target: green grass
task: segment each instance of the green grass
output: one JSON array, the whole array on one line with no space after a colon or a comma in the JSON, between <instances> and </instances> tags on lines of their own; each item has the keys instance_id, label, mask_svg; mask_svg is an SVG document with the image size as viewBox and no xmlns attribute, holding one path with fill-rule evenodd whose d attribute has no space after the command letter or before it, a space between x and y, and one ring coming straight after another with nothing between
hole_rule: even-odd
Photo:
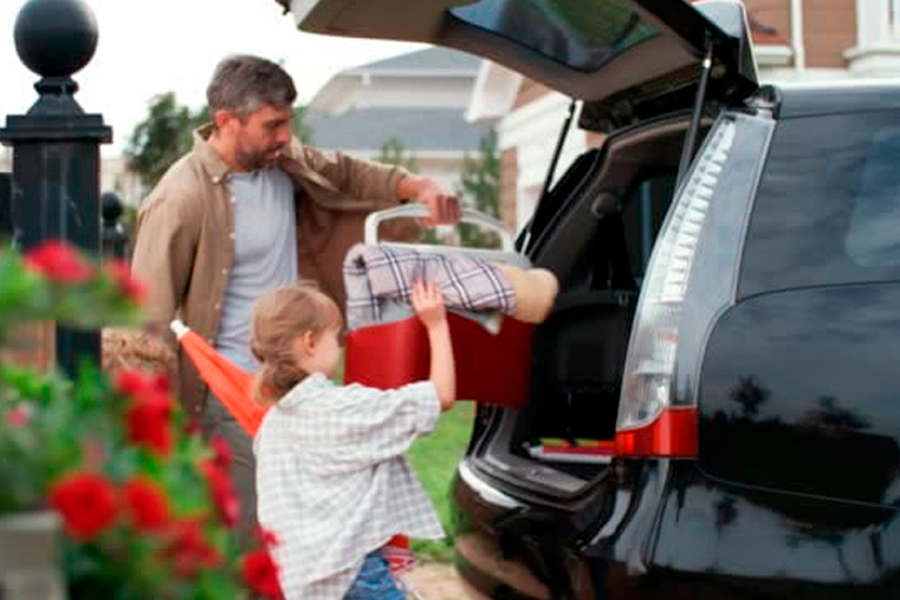
<instances>
[{"instance_id":1,"label":"green grass","mask_svg":"<svg viewBox=\"0 0 900 600\"><path fill-rule=\"evenodd\" d=\"M413 541L412 548L419 560L425 562L450 562L452 558L452 540L450 502L450 488L457 465L467 446L471 435L475 404L471 402L459 402L449 411L441 415L436 428L430 435L419 439L413 445L408 454L413 467L423 484L440 517L448 538L440 541Z\"/></svg>"}]
</instances>

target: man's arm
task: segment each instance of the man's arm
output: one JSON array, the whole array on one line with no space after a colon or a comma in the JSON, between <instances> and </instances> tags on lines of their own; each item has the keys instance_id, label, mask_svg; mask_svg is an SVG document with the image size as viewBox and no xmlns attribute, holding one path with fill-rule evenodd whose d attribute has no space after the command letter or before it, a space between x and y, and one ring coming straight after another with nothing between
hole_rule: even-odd
<instances>
[{"instance_id":1,"label":"man's arm","mask_svg":"<svg viewBox=\"0 0 900 600\"><path fill-rule=\"evenodd\" d=\"M160 196L152 193L145 206L139 213L136 228L136 235L132 261L132 271L134 276L146 283L149 289L149 298L147 304L148 330L163 337L168 337L168 326L179 308L187 289L196 251L199 234L200 216L196 209L197 204L187 197L171 196Z\"/></svg>"},{"instance_id":2,"label":"man's arm","mask_svg":"<svg viewBox=\"0 0 900 600\"><path fill-rule=\"evenodd\" d=\"M429 208L431 214L430 221L425 226L431 226L435 224L454 224L461 218L461 211L459 199L457 195L447 190L438 182L430 178L411 174L407 174L398 181L397 188L397 199L415 199Z\"/></svg>"},{"instance_id":3,"label":"man's arm","mask_svg":"<svg viewBox=\"0 0 900 600\"><path fill-rule=\"evenodd\" d=\"M461 211L458 197L431 178L412 174L401 167L353 158L339 152L328 154L311 147L301 147L311 165L353 198L363 202L368 201L387 206L406 200L417 200L430 208L433 222L442 224L458 222Z\"/></svg>"}]
</instances>

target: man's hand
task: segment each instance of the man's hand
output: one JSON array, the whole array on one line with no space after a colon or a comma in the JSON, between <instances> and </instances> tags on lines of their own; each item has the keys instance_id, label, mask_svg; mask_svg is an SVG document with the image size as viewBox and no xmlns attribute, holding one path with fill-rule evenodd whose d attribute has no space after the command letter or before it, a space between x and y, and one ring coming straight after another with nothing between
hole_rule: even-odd
<instances>
[{"instance_id":1,"label":"man's hand","mask_svg":"<svg viewBox=\"0 0 900 600\"><path fill-rule=\"evenodd\" d=\"M423 225L427 227L445 224L453 224L459 221L462 212L458 195L447 190L439 183L431 178L412 175L408 175L400 180L398 184L398 198L414 198L420 203L428 207L431 216L423 221Z\"/></svg>"}]
</instances>

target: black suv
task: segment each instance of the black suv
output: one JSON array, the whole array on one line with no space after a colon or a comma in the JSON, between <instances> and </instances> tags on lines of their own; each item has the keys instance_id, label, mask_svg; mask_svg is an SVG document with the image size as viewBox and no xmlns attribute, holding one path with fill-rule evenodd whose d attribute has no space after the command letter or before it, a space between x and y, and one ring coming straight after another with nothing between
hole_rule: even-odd
<instances>
[{"instance_id":1,"label":"black suv","mask_svg":"<svg viewBox=\"0 0 900 600\"><path fill-rule=\"evenodd\" d=\"M688 3L681 0L294 0L295 17L302 28L314 32L432 42L485 56L581 101L580 127L607 134L601 146L584 152L543 196L519 244L534 264L555 271L562 289L552 316L534 331L532 391L524 409L479 405L473 437L452 491L458 514L458 569L472 587L493 598L900 598L900 526L894 529L900 496L900 86L889 83L760 86L742 4L731 2Z\"/></svg>"}]
</instances>

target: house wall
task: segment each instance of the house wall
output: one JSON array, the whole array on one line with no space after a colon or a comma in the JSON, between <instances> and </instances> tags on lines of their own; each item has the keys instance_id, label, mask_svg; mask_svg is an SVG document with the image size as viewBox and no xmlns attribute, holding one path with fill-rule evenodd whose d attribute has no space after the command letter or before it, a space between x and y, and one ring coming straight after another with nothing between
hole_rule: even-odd
<instances>
[{"instance_id":1,"label":"house wall","mask_svg":"<svg viewBox=\"0 0 900 600\"><path fill-rule=\"evenodd\" d=\"M528 79L524 79L521 84L519 89L513 106L513 110L520 108L550 93L551 89L535 81Z\"/></svg>"},{"instance_id":2,"label":"house wall","mask_svg":"<svg viewBox=\"0 0 900 600\"><path fill-rule=\"evenodd\" d=\"M501 154L501 180L500 205L502 219L508 228L513 231L518 231L516 220L517 211L516 184L518 177L518 150L514 146L503 150Z\"/></svg>"},{"instance_id":3,"label":"house wall","mask_svg":"<svg viewBox=\"0 0 900 600\"><path fill-rule=\"evenodd\" d=\"M450 151L416 152L412 151L404 156L414 158L418 174L428 176L433 178L451 190L455 190L459 185L460 181L462 164L466 153ZM354 158L366 160L377 160L379 152L373 151L345 148L341 152ZM327 151L333 151L334 149L320 148Z\"/></svg>"},{"instance_id":4,"label":"house wall","mask_svg":"<svg viewBox=\"0 0 900 600\"><path fill-rule=\"evenodd\" d=\"M502 197L506 199L504 206L504 219L516 232L523 227L531 217L543 187L545 180L569 106L569 99L529 80L524 80L513 104L515 108L503 119L498 128L498 140L501 151L505 153L515 151L515 169L506 168L503 172ZM577 114L567 136L554 172L554 182L558 180L575 158L587 148L585 132L577 127ZM509 206L511 197L515 197L515 212Z\"/></svg>"},{"instance_id":5,"label":"house wall","mask_svg":"<svg viewBox=\"0 0 900 600\"><path fill-rule=\"evenodd\" d=\"M857 44L856 6L857 0L803 0L804 43L806 55L806 66L810 68L846 68L848 64L843 52ZM877 2L883 0L862 0L868 2Z\"/></svg>"},{"instance_id":6,"label":"house wall","mask_svg":"<svg viewBox=\"0 0 900 600\"><path fill-rule=\"evenodd\" d=\"M744 4L749 18L754 20L765 28L774 30L771 35L778 35L788 41L790 40L791 34L790 0L744 0Z\"/></svg>"}]
</instances>

